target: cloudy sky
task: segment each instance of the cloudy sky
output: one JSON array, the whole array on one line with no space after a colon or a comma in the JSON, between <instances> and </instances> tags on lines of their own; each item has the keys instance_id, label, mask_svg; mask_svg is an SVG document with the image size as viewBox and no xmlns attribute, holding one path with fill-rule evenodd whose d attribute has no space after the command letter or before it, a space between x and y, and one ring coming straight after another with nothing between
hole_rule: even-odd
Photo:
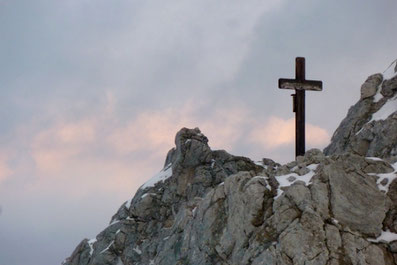
<instances>
[{"instance_id":1,"label":"cloudy sky","mask_svg":"<svg viewBox=\"0 0 397 265\"><path fill-rule=\"evenodd\" d=\"M306 56L306 78L324 80L323 92L307 92L307 147L325 147L348 108L358 100L360 86L368 75L384 71L397 56L397 16L397 0L314 1L268 0L170 0L166 1L138 0L67 0L61 1L39 0L0 0L0 265L47 265L60 264L83 238L92 238L105 227L120 205L133 196L137 188L162 168L167 151L174 146L174 135L182 127L199 127L209 139L212 149L226 149L231 153L257 159L268 157L280 162L294 160L294 115L292 111L291 91L277 89L278 77L293 78L295 56Z\"/></svg>"}]
</instances>

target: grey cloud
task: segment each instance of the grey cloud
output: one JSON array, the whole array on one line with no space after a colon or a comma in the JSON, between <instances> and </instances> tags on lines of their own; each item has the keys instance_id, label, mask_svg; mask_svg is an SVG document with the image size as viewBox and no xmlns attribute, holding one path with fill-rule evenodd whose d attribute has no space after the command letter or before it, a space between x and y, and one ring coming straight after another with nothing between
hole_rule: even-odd
<instances>
[{"instance_id":1,"label":"grey cloud","mask_svg":"<svg viewBox=\"0 0 397 265\"><path fill-rule=\"evenodd\" d=\"M98 114L106 103L106 94L111 92L117 103L114 110L120 124L127 123L144 110L160 110L170 107L181 108L188 99L197 104L197 117L210 117L218 109L225 109L237 106L248 109L253 115L263 118L276 115L285 119L292 117L290 92L277 89L277 79L281 77L294 77L294 56L307 56L307 78L324 80L324 92L307 93L307 120L332 133L351 105L359 98L359 87L368 75L381 71L396 57L397 29L396 2L363 0L343 1L272 1L274 8L269 9L264 1L232 1L169 2L159 1L91 1L87 0L57 1L0 1L0 105L1 133L0 142L4 148L11 142L22 158L30 147L19 130L37 124L27 134L32 134L51 125L58 120L73 120ZM65 203L62 207L78 215L84 213L81 223L68 226L69 219L56 221L62 229L58 231L54 222L47 232L41 225L34 233L24 226L26 220L18 219L19 215L9 210L13 194L0 193L4 211L0 218L8 218L5 227L16 227L13 231L0 230L1 238L9 239L12 244L0 246L9 254L0 256L0 263L11 265L22 264L51 264L71 251L77 240L85 236L84 231L98 231L120 204L105 196L96 200L98 195L93 195L78 207ZM263 153L259 146L244 145L237 141L232 151L240 155L272 157L276 160L293 159L293 145L282 147L270 153ZM51 213L57 207L56 203L35 199L30 202L34 208L47 207L47 211L41 214L30 212L36 223L44 215L43 223L51 223ZM25 239L26 256L16 256L18 247L16 239ZM12 180L13 186L23 181L32 181L28 171ZM46 246L53 254L49 263L44 256L36 254ZM106 202L106 216L96 209ZM16 210L24 211L24 202L17 202ZM73 237L68 235L72 226L77 227ZM45 235L56 232L57 239ZM158 170L161 164L152 166ZM64 238L66 242L59 242L59 238ZM250 128L241 128L245 133ZM29 244L34 245L29 253ZM21 193L21 199L28 199Z\"/></svg>"}]
</instances>

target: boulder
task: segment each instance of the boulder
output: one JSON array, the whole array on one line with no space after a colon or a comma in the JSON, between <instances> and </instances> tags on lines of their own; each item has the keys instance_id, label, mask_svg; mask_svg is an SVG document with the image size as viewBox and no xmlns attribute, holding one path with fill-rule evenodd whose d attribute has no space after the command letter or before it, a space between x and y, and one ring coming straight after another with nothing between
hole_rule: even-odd
<instances>
[{"instance_id":1,"label":"boulder","mask_svg":"<svg viewBox=\"0 0 397 265\"><path fill-rule=\"evenodd\" d=\"M373 75L372 75L369 77L367 79L361 87L361 99L363 99L374 96L377 93L379 85L382 83L383 79L383 78L382 74L378 74L380 73Z\"/></svg>"}]
</instances>

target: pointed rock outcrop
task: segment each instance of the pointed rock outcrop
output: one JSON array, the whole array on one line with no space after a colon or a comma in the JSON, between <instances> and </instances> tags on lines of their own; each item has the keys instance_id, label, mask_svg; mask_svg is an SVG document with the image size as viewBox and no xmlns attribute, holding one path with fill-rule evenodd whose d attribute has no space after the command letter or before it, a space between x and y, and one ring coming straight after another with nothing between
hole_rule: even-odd
<instances>
[{"instance_id":1,"label":"pointed rock outcrop","mask_svg":"<svg viewBox=\"0 0 397 265\"><path fill-rule=\"evenodd\" d=\"M364 156L388 158L397 156L397 75L389 79L385 79L381 74L376 74L369 77L361 87L361 98L355 105L350 108L346 117L341 123L335 132L332 138L329 146L325 148L324 152L326 155L335 154L340 154L346 152L352 152Z\"/></svg>"}]
</instances>

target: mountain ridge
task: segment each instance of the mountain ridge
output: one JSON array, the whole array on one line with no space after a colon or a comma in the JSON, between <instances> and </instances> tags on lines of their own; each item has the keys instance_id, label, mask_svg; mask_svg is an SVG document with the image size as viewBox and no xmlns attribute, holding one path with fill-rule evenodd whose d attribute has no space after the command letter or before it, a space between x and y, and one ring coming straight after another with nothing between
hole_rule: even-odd
<instances>
[{"instance_id":1,"label":"mountain ridge","mask_svg":"<svg viewBox=\"0 0 397 265\"><path fill-rule=\"evenodd\" d=\"M248 158L232 155L223 150L211 150L206 136L198 129L182 128L175 137L175 147L168 152L163 169L155 179L142 186L131 200L125 202L111 219L110 225L93 239L84 239L76 248L72 255L64 261L63 265L83 265L106 264L116 265L149 264L250 264L255 265L288 264L324 264L329 265L366 264L370 265L397 264L397 152L397 76L385 78L380 73L369 77L362 86L360 100L352 107L332 137L330 145L323 152L317 149L308 150L304 156L284 165L265 158L259 165Z\"/></svg>"}]
</instances>

